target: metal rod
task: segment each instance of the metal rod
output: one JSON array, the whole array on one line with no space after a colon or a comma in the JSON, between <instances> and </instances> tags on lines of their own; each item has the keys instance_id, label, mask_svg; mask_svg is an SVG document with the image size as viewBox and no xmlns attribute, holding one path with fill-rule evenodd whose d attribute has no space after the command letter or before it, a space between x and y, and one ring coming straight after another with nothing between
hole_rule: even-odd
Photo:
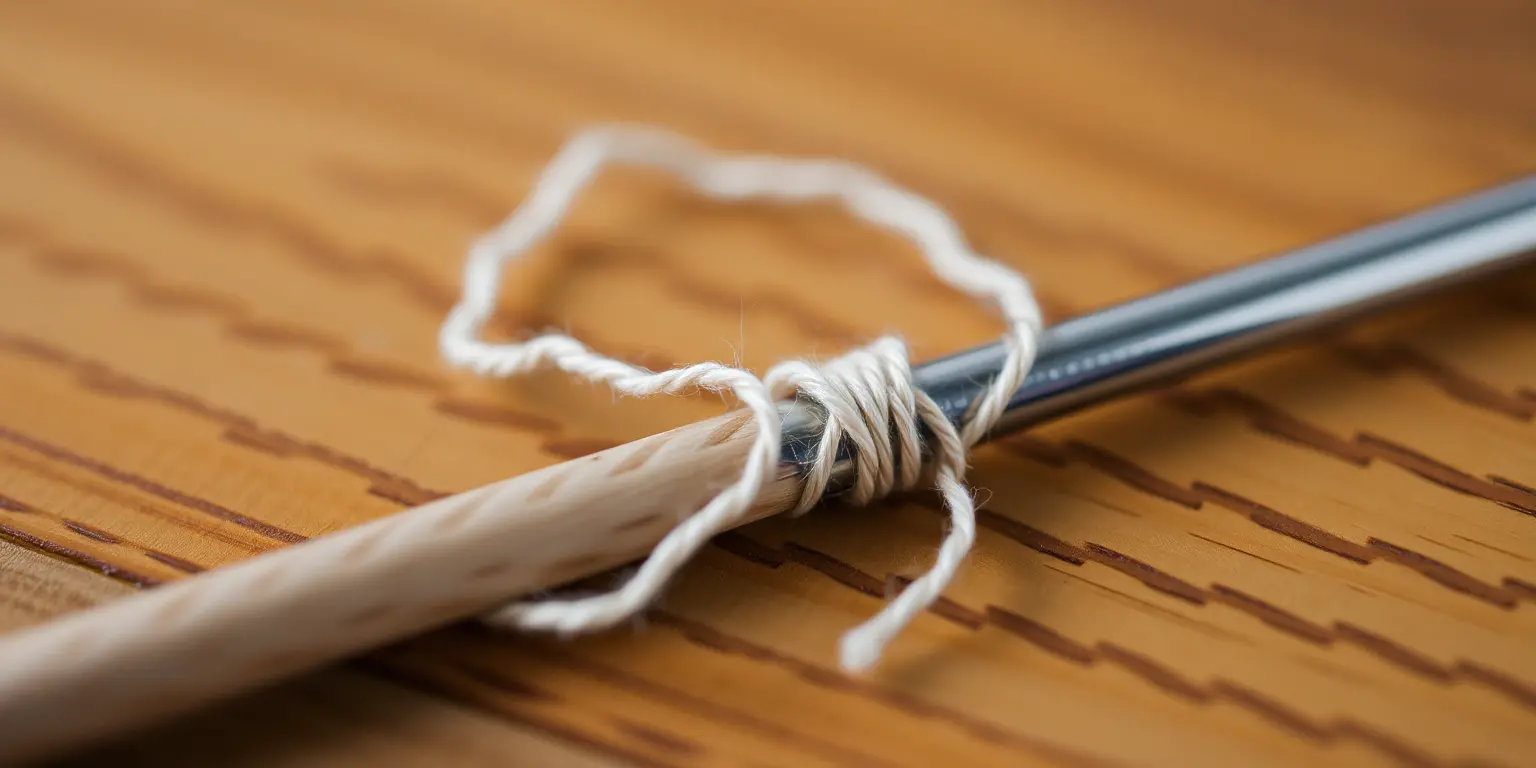
<instances>
[{"instance_id":1,"label":"metal rod","mask_svg":"<svg viewBox=\"0 0 1536 768\"><path fill-rule=\"evenodd\" d=\"M992 434L1002 434L1295 337L1303 333L1421 293L1515 265L1536 253L1536 175L1388 222L1064 322L1045 331L1035 365ZM915 382L958 424L998 370L1004 353L995 343L922 364L914 369ZM783 459L787 471L802 471L819 439L820 416L812 405L798 402L785 410ZM845 454L834 468L834 480L845 483L852 477L853 465Z\"/></svg>"}]
</instances>

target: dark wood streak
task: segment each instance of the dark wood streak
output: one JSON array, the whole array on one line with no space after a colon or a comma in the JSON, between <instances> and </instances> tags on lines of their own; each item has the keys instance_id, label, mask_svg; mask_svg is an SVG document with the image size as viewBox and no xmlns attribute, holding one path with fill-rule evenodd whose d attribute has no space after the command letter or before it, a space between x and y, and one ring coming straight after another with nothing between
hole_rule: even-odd
<instances>
[{"instance_id":1,"label":"dark wood streak","mask_svg":"<svg viewBox=\"0 0 1536 768\"><path fill-rule=\"evenodd\" d=\"M1374 558L1367 548L1220 488L1196 480L1188 489L1158 476L1123 457L1101 448L1078 441L1072 441L1076 448L1071 451L1039 438L1030 438L1023 443L1017 438L1010 438L1000 443L1012 453L1058 469L1068 466L1074 458L1093 456L1094 460L1086 463L1137 490L1191 509L1201 509L1207 500L1246 516L1256 524L1336 555L1367 564ZM1006 518L992 521L995 525L1006 526L1010 523Z\"/></svg>"},{"instance_id":2,"label":"dark wood streak","mask_svg":"<svg viewBox=\"0 0 1536 768\"><path fill-rule=\"evenodd\" d=\"M30 247L37 263L47 269L68 269L113 279L147 305L202 312L218 319L231 336L263 345L296 348L324 355L328 373L377 386L404 388L436 395L430 405L437 412L465 421L520 432L537 432L551 437L562 431L559 422L499 404L471 401L450 394L451 382L386 361L362 359L347 352L347 345L311 329L277 325L250 319L245 309L236 302L189 287L168 288L156 284L135 267L103 255L49 245L34 229L0 218L0 236ZM183 298L174 304L149 299L170 294ZM561 456L558 443L553 453ZM26 233L24 240L17 233Z\"/></svg>"},{"instance_id":3,"label":"dark wood streak","mask_svg":"<svg viewBox=\"0 0 1536 768\"><path fill-rule=\"evenodd\" d=\"M313 349L323 354L334 355L346 351L347 347L343 342L330 338L310 329L281 325L268 321L229 319L225 326L226 333L245 342L261 346L303 348Z\"/></svg>"},{"instance_id":4,"label":"dark wood streak","mask_svg":"<svg viewBox=\"0 0 1536 768\"><path fill-rule=\"evenodd\" d=\"M12 498L0 496L0 509L49 520L80 536L115 547L131 550L152 560L187 573L202 572L203 568L193 563L121 538L108 532L65 517L59 514L33 506ZM61 548L65 545L52 542Z\"/></svg>"},{"instance_id":5,"label":"dark wood streak","mask_svg":"<svg viewBox=\"0 0 1536 768\"><path fill-rule=\"evenodd\" d=\"M1467 495L1487 499L1528 515L1536 515L1536 494L1476 477L1385 438L1362 432L1356 436L1356 441L1372 451L1374 455L1436 484Z\"/></svg>"},{"instance_id":6,"label":"dark wood streak","mask_svg":"<svg viewBox=\"0 0 1536 768\"><path fill-rule=\"evenodd\" d=\"M305 537L269 523L241 514L221 505L177 490L130 472L113 467L103 462L76 454L61 447L42 442L4 427L0 427L0 438L61 463L71 465L182 506L245 528L270 539L286 543L302 542ZM0 345L4 345L5 337L0 333Z\"/></svg>"},{"instance_id":7,"label":"dark wood streak","mask_svg":"<svg viewBox=\"0 0 1536 768\"><path fill-rule=\"evenodd\" d=\"M1067 543L1042 531L988 509L979 509L978 514L978 523L1026 547L1075 566L1080 566L1092 557L1085 549Z\"/></svg>"},{"instance_id":8,"label":"dark wood streak","mask_svg":"<svg viewBox=\"0 0 1536 768\"><path fill-rule=\"evenodd\" d=\"M750 537L733 531L716 535L711 541L715 546L752 563L770 568L777 568L787 561L785 554L776 548L761 543Z\"/></svg>"},{"instance_id":9,"label":"dark wood streak","mask_svg":"<svg viewBox=\"0 0 1536 768\"><path fill-rule=\"evenodd\" d=\"M1075 440L1070 440L1063 444L1067 457L1072 458L1112 476L1131 487L1194 510L1200 507L1202 499L1199 493L1158 476L1129 460L1102 448Z\"/></svg>"},{"instance_id":10,"label":"dark wood streak","mask_svg":"<svg viewBox=\"0 0 1536 768\"><path fill-rule=\"evenodd\" d=\"M1208 415L1218 408L1229 408L1247 416L1250 424L1260 431L1361 467L1369 466L1374 459L1385 460L1431 482L1467 495L1485 499L1526 514L1536 514L1536 493L1505 486L1491 479L1482 479L1387 439L1365 432L1358 433L1352 440L1345 440L1309 424L1253 396L1227 388L1214 388L1200 392L1184 392L1169 401L1198 415Z\"/></svg>"},{"instance_id":11,"label":"dark wood streak","mask_svg":"<svg viewBox=\"0 0 1536 768\"><path fill-rule=\"evenodd\" d=\"M1520 397L1518 392L1513 394L1505 393L1495 386L1474 377L1426 354L1401 343L1387 343L1373 346L1361 344L1341 344L1336 347L1344 359L1351 361L1379 376L1388 376L1400 372L1416 373L1441 392L1460 402L1523 422L1530 422L1536 415L1536 403L1529 402Z\"/></svg>"},{"instance_id":12,"label":"dark wood streak","mask_svg":"<svg viewBox=\"0 0 1536 768\"><path fill-rule=\"evenodd\" d=\"M1385 560L1406 566L1451 589L1468 594L1484 601L1507 608L1514 608L1520 597L1518 592L1499 586L1491 585L1471 577L1462 572L1421 554L1373 537L1368 540L1369 546Z\"/></svg>"},{"instance_id":13,"label":"dark wood streak","mask_svg":"<svg viewBox=\"0 0 1536 768\"><path fill-rule=\"evenodd\" d=\"M1276 567L1296 573L1301 573L1301 570L1280 562L1257 554L1219 540L1191 532L1190 536L1226 549L1255 559Z\"/></svg>"},{"instance_id":14,"label":"dark wood streak","mask_svg":"<svg viewBox=\"0 0 1536 768\"><path fill-rule=\"evenodd\" d=\"M1063 468L1072 463L1063 445L1028 434L1011 435L991 443L988 446L1028 460L1054 468Z\"/></svg>"},{"instance_id":15,"label":"dark wood streak","mask_svg":"<svg viewBox=\"0 0 1536 768\"><path fill-rule=\"evenodd\" d=\"M1529 494L1536 495L1536 488L1501 476L1490 476L1489 479L1495 482Z\"/></svg>"},{"instance_id":16,"label":"dark wood streak","mask_svg":"<svg viewBox=\"0 0 1536 768\"><path fill-rule=\"evenodd\" d=\"M424 168L382 170L345 158L328 158L317 162L314 167L315 172L330 183L347 193L376 204L428 207L461 215L477 228L489 228L508 216L515 202L487 188L481 188L466 180Z\"/></svg>"},{"instance_id":17,"label":"dark wood streak","mask_svg":"<svg viewBox=\"0 0 1536 768\"><path fill-rule=\"evenodd\" d=\"M707 751L698 743L677 735L667 733L625 718L610 716L610 720L617 729L655 748L685 756L692 757L703 754Z\"/></svg>"},{"instance_id":18,"label":"dark wood streak","mask_svg":"<svg viewBox=\"0 0 1536 768\"><path fill-rule=\"evenodd\" d=\"M1259 598L1237 589L1214 583L1207 594L1212 602L1218 602L1234 608L1288 634L1318 645L1326 646L1334 642L1334 634L1324 627L1315 624Z\"/></svg>"},{"instance_id":19,"label":"dark wood streak","mask_svg":"<svg viewBox=\"0 0 1536 768\"><path fill-rule=\"evenodd\" d=\"M1502 554L1513 559L1528 563L1536 561L1531 558L1509 550L1463 535L1452 533L1452 537L1481 548Z\"/></svg>"},{"instance_id":20,"label":"dark wood streak","mask_svg":"<svg viewBox=\"0 0 1536 768\"><path fill-rule=\"evenodd\" d=\"M351 278L371 278L388 282L427 311L440 315L451 305L453 293L428 276L415 271L392 254L376 250L366 253L348 252L308 224L265 205L221 196L214 190L171 174L163 167L144 160L10 88L0 86L0 115L4 115L9 134L82 163L87 169L118 184L150 193L197 222L226 234L233 231L256 235L284 246L284 251L302 257L308 264L333 275Z\"/></svg>"},{"instance_id":21,"label":"dark wood streak","mask_svg":"<svg viewBox=\"0 0 1536 768\"><path fill-rule=\"evenodd\" d=\"M1369 744L1392 757L1408 768L1438 768L1446 763L1399 741L1375 727L1352 720L1335 720L1332 724L1332 734L1341 737L1349 737ZM1459 761L1453 764L1470 768L1495 768L1496 764L1483 763L1479 761Z\"/></svg>"},{"instance_id":22,"label":"dark wood streak","mask_svg":"<svg viewBox=\"0 0 1536 768\"><path fill-rule=\"evenodd\" d=\"M437 377L410 370L398 364L352 358L330 360L330 369L346 377L369 383L435 392L443 390L447 385L445 381Z\"/></svg>"},{"instance_id":23,"label":"dark wood streak","mask_svg":"<svg viewBox=\"0 0 1536 768\"><path fill-rule=\"evenodd\" d=\"M1070 570L1046 563L1045 568L1094 589L1114 596L1117 600L1134 604L1140 609L1197 631L1235 643L1252 646L1254 641L1244 636L1224 629L1208 622L1197 619L1181 611L1129 593L1078 574Z\"/></svg>"},{"instance_id":24,"label":"dark wood streak","mask_svg":"<svg viewBox=\"0 0 1536 768\"><path fill-rule=\"evenodd\" d=\"M560 666L657 703L673 706L722 724L744 728L793 745L803 750L825 756L840 764L858 766L885 766L887 762L839 742L796 730L782 723L717 703L709 699L629 671L620 666L609 665L559 642L523 643L521 649L537 653L541 661ZM489 641L499 645L506 641L493 629L479 625L455 628L449 634L456 636L490 635ZM473 667L482 671L496 669L486 662ZM458 645L443 649L457 656Z\"/></svg>"},{"instance_id":25,"label":"dark wood streak","mask_svg":"<svg viewBox=\"0 0 1536 768\"><path fill-rule=\"evenodd\" d=\"M1040 741L950 708L909 694L852 677L726 633L703 623L661 610L652 610L647 615L653 623L675 629L692 644L723 654L745 658L788 670L807 683L867 699L921 719L943 722L985 742L1021 750L1067 765L1096 766L1108 765L1107 761Z\"/></svg>"},{"instance_id":26,"label":"dark wood streak","mask_svg":"<svg viewBox=\"0 0 1536 768\"><path fill-rule=\"evenodd\" d=\"M411 481L402 482L392 477L379 477L374 480L367 493L406 506L420 506L447 497L447 492L422 488Z\"/></svg>"},{"instance_id":27,"label":"dark wood streak","mask_svg":"<svg viewBox=\"0 0 1536 768\"><path fill-rule=\"evenodd\" d=\"M972 630L987 623L1083 668L1105 661L1118 666L1173 696L1200 704L1221 696L1288 730L1322 741L1345 733L1328 729L1255 693L1220 679L1205 689L1147 656L1105 641L1090 648L1032 619L996 605L987 605L985 614L954 605L967 613L985 617L985 622L955 621L952 611L939 610L936 604L933 612ZM1119 555L1114 564L1129 564L1133 574L1187 600L1191 598L1189 590L1198 591L1198 604L1203 605L1207 598L1229 603L1277 628L1325 646L1341 635L1409 670L1446 683L1453 675L1435 663L1380 636L1343 623L1335 634L1246 594L1217 584L1208 592L1180 582L1176 591L1147 566ZM782 547L787 557L863 594L882 598L879 579L825 553L791 542ZM1398 741L1395 746L1411 753L1423 753ZM1091 544L1091 550L1109 551Z\"/></svg>"},{"instance_id":28,"label":"dark wood streak","mask_svg":"<svg viewBox=\"0 0 1536 768\"><path fill-rule=\"evenodd\" d=\"M1206 601L1206 591L1153 567L1149 564L1095 543L1085 543L1084 550L1092 560L1139 580L1145 585L1155 590L1196 605L1203 605Z\"/></svg>"},{"instance_id":29,"label":"dark wood streak","mask_svg":"<svg viewBox=\"0 0 1536 768\"><path fill-rule=\"evenodd\" d=\"M987 617L992 624L1057 657L1080 666L1093 666L1101 662L1119 667L1169 695L1195 705L1206 705L1221 699L1247 710L1273 725L1313 741L1328 743L1341 738L1356 738L1401 760L1408 755L1410 764L1439 764L1427 752L1400 739L1377 731L1371 731L1371 738L1361 738L1360 725L1350 718L1338 718L1328 724L1317 723L1307 716L1233 681L1217 678L1205 687L1146 656L1111 643L1101 642L1089 647L1067 638L1044 626L1011 612L990 606Z\"/></svg>"},{"instance_id":30,"label":"dark wood streak","mask_svg":"<svg viewBox=\"0 0 1536 768\"><path fill-rule=\"evenodd\" d=\"M79 551L33 535L0 523L0 537L20 546L73 564L139 588L156 586L162 583L159 579L134 572Z\"/></svg>"},{"instance_id":31,"label":"dark wood streak","mask_svg":"<svg viewBox=\"0 0 1536 768\"><path fill-rule=\"evenodd\" d=\"M172 509L142 499L136 493L122 488L110 478L104 478L105 482L84 479L74 474L63 471L44 458L34 458L7 451L0 451L0 461L21 468L36 476L154 518L188 530L198 537L215 540L253 555L268 551L271 547L267 540L253 542L249 537L232 532L205 519L201 515L189 516ZM38 440L35 436L28 436L31 440Z\"/></svg>"},{"instance_id":32,"label":"dark wood streak","mask_svg":"<svg viewBox=\"0 0 1536 768\"><path fill-rule=\"evenodd\" d=\"M419 505L448 496L447 492L424 488L411 480L376 467L363 460L318 443L302 440L274 430L267 430L253 425L253 431L276 455L305 457L331 467L370 481L369 494L407 505ZM253 436L247 433L246 440Z\"/></svg>"},{"instance_id":33,"label":"dark wood streak","mask_svg":"<svg viewBox=\"0 0 1536 768\"><path fill-rule=\"evenodd\" d=\"M804 565L830 578L834 581L869 596L884 600L887 596L884 581L860 570L850 564L810 548L791 542L786 542L781 549L786 560Z\"/></svg>"},{"instance_id":34,"label":"dark wood streak","mask_svg":"<svg viewBox=\"0 0 1536 768\"><path fill-rule=\"evenodd\" d=\"M1458 660L1452 668L1453 675L1466 679L1474 680L1498 691L1531 709L1536 711L1536 688L1504 672L1487 667L1472 661Z\"/></svg>"},{"instance_id":35,"label":"dark wood streak","mask_svg":"<svg viewBox=\"0 0 1536 768\"><path fill-rule=\"evenodd\" d=\"M1228 387L1213 387L1202 390L1182 390L1168 393L1167 402L1195 415L1208 416L1222 409L1231 410L1247 418L1249 424L1260 432L1357 466L1367 466L1372 456L1356 444L1338 437L1329 432L1306 423L1251 395Z\"/></svg>"},{"instance_id":36,"label":"dark wood streak","mask_svg":"<svg viewBox=\"0 0 1536 768\"><path fill-rule=\"evenodd\" d=\"M75 521L59 518L62 525L73 532L87 538L103 543L116 545L122 543L120 539L105 532Z\"/></svg>"},{"instance_id":37,"label":"dark wood streak","mask_svg":"<svg viewBox=\"0 0 1536 768\"><path fill-rule=\"evenodd\" d=\"M1192 509L1201 509L1206 501L1244 516L1256 525L1361 565L1383 560L1408 568L1453 591L1508 609L1525 596L1522 592L1486 583L1449 565L1399 545L1373 537L1365 544L1359 544L1230 491L1201 481L1195 481L1186 489L1106 450L1074 440L1072 449L1059 448L1038 438L1031 438L1031 448L1011 452L1056 468L1064 467L1075 458L1095 456L1090 465L1135 489ZM1440 472L1442 478L1451 476L1465 488L1480 481L1443 465L1429 470ZM1396 455L1398 465L1412 464L1417 454ZM1366 436L1362 435L1359 445L1364 463L1369 464L1369 454L1364 453ZM1009 527L1009 521L994 518L991 523L1002 528ZM1289 439L1308 430L1289 430ZM1001 444L1016 448L1015 439L1011 438ZM1034 543L1025 544L1037 549Z\"/></svg>"},{"instance_id":38,"label":"dark wood streak","mask_svg":"<svg viewBox=\"0 0 1536 768\"><path fill-rule=\"evenodd\" d=\"M1212 698L1210 693L1146 656L1114 644L1100 641L1095 647L1097 657L1130 671L1135 675L1176 697L1199 703L1207 701Z\"/></svg>"},{"instance_id":39,"label":"dark wood streak","mask_svg":"<svg viewBox=\"0 0 1536 768\"><path fill-rule=\"evenodd\" d=\"M1509 588L1524 593L1530 599L1536 599L1536 583L1526 581L1512 577L1506 577L1503 581L1504 585Z\"/></svg>"},{"instance_id":40,"label":"dark wood streak","mask_svg":"<svg viewBox=\"0 0 1536 768\"><path fill-rule=\"evenodd\" d=\"M206 568L181 558L172 556L165 553L154 551L146 551L145 556L157 562L188 574L195 574L203 572Z\"/></svg>"},{"instance_id":41,"label":"dark wood streak","mask_svg":"<svg viewBox=\"0 0 1536 768\"><path fill-rule=\"evenodd\" d=\"M994 606L987 606L986 622L1059 658L1079 666L1090 667L1102 662L1117 666L1162 691L1190 704L1203 705L1219 699L1239 706L1278 727L1314 741L1328 743L1341 738L1360 737L1350 718L1340 718L1325 726L1238 683L1218 678L1205 687L1148 657L1108 642L1088 647L1022 615ZM794 669L814 684L847 690L859 690L868 685L828 669L819 668L695 622L658 611L651 612L654 621L681 629L685 636L704 647ZM1416 760L1431 764L1437 763L1426 751L1386 734L1373 732L1374 738L1360 740L1395 757L1410 755ZM876 690L874 695L884 700L902 695L900 706L915 704L926 711L937 706L920 700L906 700L903 694ZM993 726L965 719L960 724L989 728Z\"/></svg>"},{"instance_id":42,"label":"dark wood streak","mask_svg":"<svg viewBox=\"0 0 1536 768\"><path fill-rule=\"evenodd\" d=\"M1254 522L1265 528L1305 543L1313 547L1361 564L1367 564L1376 559L1376 555L1366 546L1357 544L1316 526L1286 515L1252 500L1221 488L1197 481L1191 487L1212 503L1247 517Z\"/></svg>"},{"instance_id":43,"label":"dark wood streak","mask_svg":"<svg viewBox=\"0 0 1536 768\"><path fill-rule=\"evenodd\" d=\"M467 420L490 425L508 426L520 431L530 431L549 434L558 433L561 428L558 422L545 417L499 404L470 401L446 396L434 401L433 407L439 412Z\"/></svg>"},{"instance_id":44,"label":"dark wood streak","mask_svg":"<svg viewBox=\"0 0 1536 768\"><path fill-rule=\"evenodd\" d=\"M939 596L929 608L936 615L952 623L970 630L978 630L986 623L983 615L947 597ZM898 595L913 583L915 579L895 574L888 574L886 580L886 591L893 596Z\"/></svg>"},{"instance_id":45,"label":"dark wood streak","mask_svg":"<svg viewBox=\"0 0 1536 768\"><path fill-rule=\"evenodd\" d=\"M442 696L516 723L532 727L559 739L628 761L636 765L658 768L671 768L671 764L602 737L593 731L568 726L546 715L530 712L528 705L555 706L563 701L550 691L501 672L436 662L429 665L417 664L406 658L395 658L397 651L384 651L364 658L357 663L368 672L413 689ZM500 697L510 695L519 700L519 704L510 704Z\"/></svg>"},{"instance_id":46,"label":"dark wood streak","mask_svg":"<svg viewBox=\"0 0 1536 768\"><path fill-rule=\"evenodd\" d=\"M1488 479L1493 482L1516 490L1530 495L1532 498L1536 498L1536 489L1530 486L1499 475L1489 475ZM1517 511L1530 514L1530 511L1522 507L1511 507Z\"/></svg>"},{"instance_id":47,"label":"dark wood streak","mask_svg":"<svg viewBox=\"0 0 1536 768\"><path fill-rule=\"evenodd\" d=\"M291 441L280 438L272 433L249 430L241 428L231 428L224 431L219 437L225 441L252 450L282 458L287 458L295 455Z\"/></svg>"},{"instance_id":48,"label":"dark wood streak","mask_svg":"<svg viewBox=\"0 0 1536 768\"><path fill-rule=\"evenodd\" d=\"M240 305L233 301L190 287L155 285L145 285L139 290L136 297L142 304L167 310L210 313L231 313L240 311Z\"/></svg>"},{"instance_id":49,"label":"dark wood streak","mask_svg":"<svg viewBox=\"0 0 1536 768\"><path fill-rule=\"evenodd\" d=\"M1265 697L1246 687L1223 680L1212 681L1210 689L1214 695L1224 698L1296 734L1315 741L1325 741L1328 733L1324 728L1314 723L1306 716Z\"/></svg>"},{"instance_id":50,"label":"dark wood streak","mask_svg":"<svg viewBox=\"0 0 1536 768\"><path fill-rule=\"evenodd\" d=\"M302 456L373 482L369 492L398 503L419 504L448 495L443 492L424 489L407 479L372 466L361 460L317 443L303 441L279 432L263 428L253 419L221 407L212 406L182 392L131 378L93 361L85 360L39 341L0 332L0 350L16 353L73 370L79 375L82 384L99 393L128 398L149 400L227 427L224 437L234 444L282 457ZM285 532L295 541L303 539L297 533Z\"/></svg>"},{"instance_id":51,"label":"dark wood streak","mask_svg":"<svg viewBox=\"0 0 1536 768\"><path fill-rule=\"evenodd\" d=\"M1240 611L1273 628L1317 646L1330 647L1339 642L1350 643L1399 668L1438 683L1469 681L1483 684L1521 704L1536 709L1536 688L1507 674L1463 660L1446 667L1396 641L1348 622L1335 622L1331 628L1316 624L1248 593L1219 583L1203 589L1113 550L1091 542L1080 548L1063 543L1018 521L993 529L991 521L1001 518L995 514L981 520L981 524L1050 557L1079 566L1090 559L1134 578L1149 588L1197 606L1219 604ZM787 542L778 553L780 558L804 565L838 583L870 597L885 599L887 584L904 584L904 578L893 574L883 581L849 563L794 542ZM942 606L936 603L930 610L939 617L972 630L1001 617L1020 633L1043 638L1038 629L1020 629L1037 623L992 604L979 611L945 598ZM773 557L746 557L731 546L724 550L770 568L778 566ZM1065 657L1076 660L1084 657L1076 650L1061 650ZM1071 560L1061 554L1064 547L1083 554ZM1060 649L1067 648L1053 639L1045 644ZM756 548L772 550L767 545L754 542ZM986 622L973 619L985 615ZM1470 665L1478 671L1472 672L1465 668ZM1047 547L1036 546L1049 541Z\"/></svg>"},{"instance_id":52,"label":"dark wood streak","mask_svg":"<svg viewBox=\"0 0 1536 768\"><path fill-rule=\"evenodd\" d=\"M1381 657L1390 658L1399 666L1415 670L1419 675L1444 682L1451 682L1454 678L1450 670L1431 659L1394 642L1389 639L1346 622L1336 622L1334 626L1334 635L1340 639L1356 645L1369 648L1371 652Z\"/></svg>"},{"instance_id":53,"label":"dark wood streak","mask_svg":"<svg viewBox=\"0 0 1536 768\"><path fill-rule=\"evenodd\" d=\"M1096 658L1091 649L1062 635L1040 623L1009 610L988 605L986 615L989 623L1055 656L1081 666L1090 666Z\"/></svg>"}]
</instances>

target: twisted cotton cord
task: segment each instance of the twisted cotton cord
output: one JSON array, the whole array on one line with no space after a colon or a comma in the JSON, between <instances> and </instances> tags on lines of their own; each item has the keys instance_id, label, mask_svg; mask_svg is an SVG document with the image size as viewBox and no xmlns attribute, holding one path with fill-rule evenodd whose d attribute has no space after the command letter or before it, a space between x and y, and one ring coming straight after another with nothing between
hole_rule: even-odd
<instances>
[{"instance_id":1,"label":"twisted cotton cord","mask_svg":"<svg viewBox=\"0 0 1536 768\"><path fill-rule=\"evenodd\" d=\"M874 665L887 642L940 595L973 545L976 511L963 479L967 452L996 422L1033 363L1042 320L1027 283L1017 272L972 253L952 220L939 207L857 166L833 160L794 160L772 156L721 158L670 134L642 128L602 127L579 133L557 155L537 180L530 198L503 223L471 245L465 270L463 296L442 325L439 344L447 361L484 375L504 377L551 367L630 395L674 394L690 390L729 391L752 413L757 429L741 477L666 535L628 583L610 593L577 599L510 604L485 618L495 625L571 633L607 628L646 608L673 575L708 539L744 518L777 465L782 434L774 400L794 395L814 399L828 412L819 447L794 514L808 511L824 495L840 441L847 440L858 472L849 499L860 504L917 484L923 462L920 424L930 432L927 444L939 491L950 514L950 527L931 570L906 588L875 617L843 636L839 653L844 667L858 671ZM903 235L918 245L934 272L953 287L996 306L1006 321L1004 366L957 430L928 395L914 388L907 350L901 340L890 335L821 365L792 360L773 367L762 380L744 369L705 362L658 373L598 354L570 336L551 333L519 343L486 343L479 334L494 311L504 266L555 229L580 190L609 162L651 167L675 174L705 196L726 202L758 197L781 201L837 200L857 217Z\"/></svg>"}]
</instances>

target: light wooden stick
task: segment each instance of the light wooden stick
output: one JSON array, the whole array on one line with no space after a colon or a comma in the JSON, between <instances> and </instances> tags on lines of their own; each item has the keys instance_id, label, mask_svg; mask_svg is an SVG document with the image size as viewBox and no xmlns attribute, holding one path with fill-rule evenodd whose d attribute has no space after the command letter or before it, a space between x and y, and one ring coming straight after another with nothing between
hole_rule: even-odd
<instances>
[{"instance_id":1,"label":"light wooden stick","mask_svg":"<svg viewBox=\"0 0 1536 768\"><path fill-rule=\"evenodd\" d=\"M675 524L738 476L755 429L747 412L737 412L459 494L0 638L0 764L33 759L154 720L493 608L499 603L628 562L648 552ZM801 491L798 475L785 470L765 490L749 519L759 519L791 508Z\"/></svg>"}]
</instances>

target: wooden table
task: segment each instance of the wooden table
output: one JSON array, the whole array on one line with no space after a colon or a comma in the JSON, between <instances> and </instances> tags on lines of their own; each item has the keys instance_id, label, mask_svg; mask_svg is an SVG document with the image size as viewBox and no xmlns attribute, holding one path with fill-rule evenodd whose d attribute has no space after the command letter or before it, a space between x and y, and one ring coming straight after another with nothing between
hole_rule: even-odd
<instances>
[{"instance_id":1,"label":"wooden table","mask_svg":"<svg viewBox=\"0 0 1536 768\"><path fill-rule=\"evenodd\" d=\"M931 3L513 3L478 0L367 3L60 0L3 5L0 29L0 618L15 627L721 411L718 399L627 402L552 377L501 385L474 380L438 363L434 333L455 292L464 244L509 211L565 135L594 120L661 123L723 148L843 156L869 164L950 207L982 250L1029 273L1054 318L1084 312L1536 170L1536 6L1525 2L1128 0ZM977 452L972 476L987 504L978 548L946 603L899 640L877 675L859 679L835 671L834 638L876 609L885 578L926 569L941 526L926 498L762 523L720 539L635 628L568 643L453 627L112 745L82 758L172 763L508 765L1533 764L1536 754L1536 276L1528 270L1206 376L1083 414ZM616 173L585 201L568 227L510 280L503 330L568 326L601 348L652 363L735 357L758 369L786 355L826 354L898 328L923 359L990 338L994 322L930 278L905 246L826 209L719 208L646 175Z\"/></svg>"}]
</instances>

